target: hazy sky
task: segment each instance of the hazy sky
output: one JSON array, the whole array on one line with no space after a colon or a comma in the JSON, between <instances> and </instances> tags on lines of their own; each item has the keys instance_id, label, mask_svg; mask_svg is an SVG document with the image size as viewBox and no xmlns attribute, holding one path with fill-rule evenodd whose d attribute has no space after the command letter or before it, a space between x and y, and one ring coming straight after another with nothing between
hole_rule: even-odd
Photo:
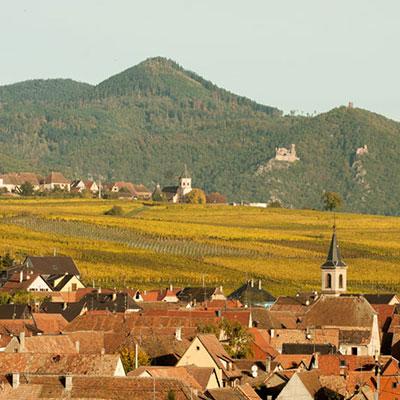
<instances>
[{"instance_id":1,"label":"hazy sky","mask_svg":"<svg viewBox=\"0 0 400 400\"><path fill-rule=\"evenodd\" d=\"M400 121L400 0L156 0L0 0L0 85L35 78L70 78L81 81L96 83L149 57L164 56L173 59L186 68L196 72L220 86L263 103L276 106L287 112L293 109L307 112L324 111L352 100L356 106L379 112Z\"/></svg>"}]
</instances>

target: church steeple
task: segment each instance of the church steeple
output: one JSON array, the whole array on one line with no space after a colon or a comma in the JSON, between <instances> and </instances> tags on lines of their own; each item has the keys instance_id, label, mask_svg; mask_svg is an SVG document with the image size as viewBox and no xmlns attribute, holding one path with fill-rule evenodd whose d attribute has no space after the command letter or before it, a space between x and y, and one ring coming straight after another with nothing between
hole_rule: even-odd
<instances>
[{"instance_id":1,"label":"church steeple","mask_svg":"<svg viewBox=\"0 0 400 400\"><path fill-rule=\"evenodd\" d=\"M187 167L186 163L184 166L184 170L180 177L179 178L179 184L178 193L181 198L182 198L187 194L192 191L192 180L187 168Z\"/></svg>"},{"instance_id":2,"label":"church steeple","mask_svg":"<svg viewBox=\"0 0 400 400\"><path fill-rule=\"evenodd\" d=\"M331 241L326 261L321 265L322 281L322 293L335 295L339 295L341 293L345 293L347 289L347 266L341 256L336 230L336 226L334 224Z\"/></svg>"},{"instance_id":3,"label":"church steeple","mask_svg":"<svg viewBox=\"0 0 400 400\"><path fill-rule=\"evenodd\" d=\"M191 179L190 175L189 174L187 167L187 164L184 164L184 170L180 177L180 179L184 178L185 179Z\"/></svg>"},{"instance_id":4,"label":"church steeple","mask_svg":"<svg viewBox=\"0 0 400 400\"><path fill-rule=\"evenodd\" d=\"M333 228L333 232L329 249L326 261L325 262L322 266L322 268L327 267L329 267L328 268L337 266L341 267L345 267L346 263L342 260L336 232L336 227L334 224Z\"/></svg>"}]
</instances>

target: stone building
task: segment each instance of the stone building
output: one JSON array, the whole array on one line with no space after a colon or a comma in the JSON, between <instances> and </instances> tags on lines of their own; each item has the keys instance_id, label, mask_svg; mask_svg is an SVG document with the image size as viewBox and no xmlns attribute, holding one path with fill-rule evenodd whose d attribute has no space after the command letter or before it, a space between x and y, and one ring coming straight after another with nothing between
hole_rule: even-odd
<instances>
[{"instance_id":1,"label":"stone building","mask_svg":"<svg viewBox=\"0 0 400 400\"><path fill-rule=\"evenodd\" d=\"M284 147L276 148L275 151L276 151L275 160L279 161L294 162L299 160L299 159L296 154L296 151L295 144L291 144L290 150Z\"/></svg>"},{"instance_id":2,"label":"stone building","mask_svg":"<svg viewBox=\"0 0 400 400\"><path fill-rule=\"evenodd\" d=\"M347 267L346 263L342 260L336 233L336 228L337 227L333 226L333 232L328 254L327 258L325 262L321 267L322 287L322 293L330 295L339 295L346 292L347 288Z\"/></svg>"},{"instance_id":3,"label":"stone building","mask_svg":"<svg viewBox=\"0 0 400 400\"><path fill-rule=\"evenodd\" d=\"M192 191L192 179L188 171L186 164L185 165L184 170L182 174L181 174L179 178L179 182L178 186L173 186L165 187L161 190L163 194L167 200L173 203L179 203L183 202L184 196Z\"/></svg>"}]
</instances>

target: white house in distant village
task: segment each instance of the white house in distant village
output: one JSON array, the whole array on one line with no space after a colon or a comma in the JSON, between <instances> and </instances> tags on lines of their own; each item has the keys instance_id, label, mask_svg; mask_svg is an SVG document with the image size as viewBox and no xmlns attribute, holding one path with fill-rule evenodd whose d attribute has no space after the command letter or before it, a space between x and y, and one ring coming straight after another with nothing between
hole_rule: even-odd
<instances>
[{"instance_id":1,"label":"white house in distant village","mask_svg":"<svg viewBox=\"0 0 400 400\"><path fill-rule=\"evenodd\" d=\"M52 191L50 190L58 189L65 190L69 192L71 188L70 181L64 177L62 173L58 172L52 172L44 179L43 186L44 190L47 190Z\"/></svg>"},{"instance_id":2,"label":"white house in distant village","mask_svg":"<svg viewBox=\"0 0 400 400\"><path fill-rule=\"evenodd\" d=\"M4 174L0 176L0 189L4 189L8 192L18 192L21 186L25 183L30 183L35 191L39 190L40 186L40 177L34 173L26 172L20 173L10 173Z\"/></svg>"},{"instance_id":3,"label":"white house in distant village","mask_svg":"<svg viewBox=\"0 0 400 400\"><path fill-rule=\"evenodd\" d=\"M86 190L93 193L97 193L99 191L99 187L95 181L87 180L89 181L78 180L76 180L71 183L71 190L75 190L79 192L80 193Z\"/></svg>"}]
</instances>

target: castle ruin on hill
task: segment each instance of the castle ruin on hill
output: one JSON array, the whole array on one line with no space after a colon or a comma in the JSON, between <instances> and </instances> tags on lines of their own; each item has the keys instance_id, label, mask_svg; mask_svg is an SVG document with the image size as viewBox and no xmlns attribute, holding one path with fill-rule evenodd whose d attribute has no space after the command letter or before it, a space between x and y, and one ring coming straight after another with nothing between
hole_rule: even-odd
<instances>
[{"instance_id":1,"label":"castle ruin on hill","mask_svg":"<svg viewBox=\"0 0 400 400\"><path fill-rule=\"evenodd\" d=\"M274 150L276 151L275 160L279 161L294 162L300 160L297 156L296 153L296 149L295 144L291 144L290 150L284 147L278 147Z\"/></svg>"}]
</instances>

